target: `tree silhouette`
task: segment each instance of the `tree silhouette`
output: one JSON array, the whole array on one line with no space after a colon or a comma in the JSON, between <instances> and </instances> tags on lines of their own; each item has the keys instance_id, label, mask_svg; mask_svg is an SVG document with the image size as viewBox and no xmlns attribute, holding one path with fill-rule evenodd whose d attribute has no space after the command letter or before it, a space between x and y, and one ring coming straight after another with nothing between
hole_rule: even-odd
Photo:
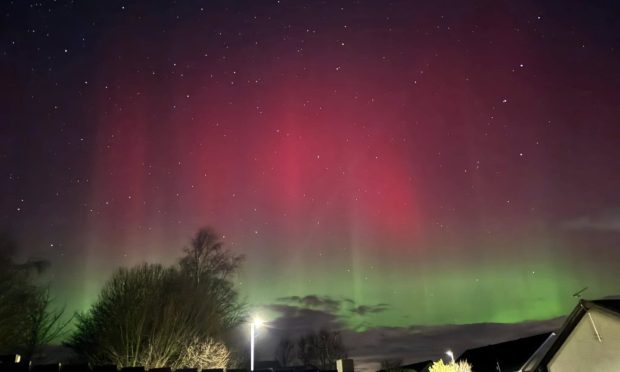
<instances>
[{"instance_id":1,"label":"tree silhouette","mask_svg":"<svg viewBox=\"0 0 620 372\"><path fill-rule=\"evenodd\" d=\"M280 340L276 349L275 355L275 359L280 363L282 367L286 367L291 365L295 358L295 343L290 340L290 339L285 337Z\"/></svg>"},{"instance_id":2,"label":"tree silhouette","mask_svg":"<svg viewBox=\"0 0 620 372\"><path fill-rule=\"evenodd\" d=\"M322 328L318 333L312 332L300 337L297 342L297 352L298 358L303 365L314 366L324 370L336 368L336 361L347 357L347 351L345 346L342 341L341 336L339 332L332 332Z\"/></svg>"},{"instance_id":3,"label":"tree silhouette","mask_svg":"<svg viewBox=\"0 0 620 372\"><path fill-rule=\"evenodd\" d=\"M100 364L111 363L121 366L142 366L149 368L169 366L175 368L185 367L222 368L230 356L224 342L229 330L240 322L243 317L243 306L238 303L236 291L230 278L239 265L241 258L225 250L211 229L203 229L198 232L178 265L167 267L155 264L144 264L128 269L120 268L105 285L97 301L87 313L78 315L76 329L67 344L91 362ZM213 358L204 353L216 353L219 357Z\"/></svg>"},{"instance_id":4,"label":"tree silhouette","mask_svg":"<svg viewBox=\"0 0 620 372\"><path fill-rule=\"evenodd\" d=\"M0 353L6 354L11 353L21 354L25 359L29 359L43 346L54 340L62 334L70 319L62 321L64 309L53 309L52 302L47 288L35 284L35 276L43 272L49 265L47 261L30 259L24 263L16 263L13 258L17 248L17 244L7 233L0 234L0 320Z\"/></svg>"},{"instance_id":5,"label":"tree silhouette","mask_svg":"<svg viewBox=\"0 0 620 372\"><path fill-rule=\"evenodd\" d=\"M221 338L223 334L241 322L245 307L238 301L238 295L230 278L237 270L243 260L243 256L234 254L225 248L218 235L212 228L206 227L199 230L191 241L190 246L184 249L185 255L179 262L180 272L188 281L193 283L194 287L198 292L209 296L209 301L211 314L210 319L214 319L211 325L210 333Z\"/></svg>"}]
</instances>

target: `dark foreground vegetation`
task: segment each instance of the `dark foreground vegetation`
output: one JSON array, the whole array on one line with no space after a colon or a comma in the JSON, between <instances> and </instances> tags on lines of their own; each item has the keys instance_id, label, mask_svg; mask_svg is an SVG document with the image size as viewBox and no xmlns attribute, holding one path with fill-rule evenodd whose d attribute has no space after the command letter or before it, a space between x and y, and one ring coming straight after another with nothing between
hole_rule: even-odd
<instances>
[{"instance_id":1,"label":"dark foreground vegetation","mask_svg":"<svg viewBox=\"0 0 620 372\"><path fill-rule=\"evenodd\" d=\"M145 264L130 268L120 268L104 286L97 300L87 312L75 314L75 318L62 321L63 310L53 308L47 287L37 284L37 275L48 266L47 262L31 260L24 263L15 263L16 244L6 236L2 238L0 249L0 320L0 354L20 354L26 362L45 345L54 340L65 339L64 344L75 351L80 361L96 365L114 365L120 367L144 367L148 369L166 367L224 368L234 362L235 353L229 346L230 331L245 320L244 306L239 300L232 279L243 258L225 249L217 234L209 227L197 232L181 258L175 265ZM75 324L71 333L67 333L67 325L73 319Z\"/></svg>"},{"instance_id":2,"label":"dark foreground vegetation","mask_svg":"<svg viewBox=\"0 0 620 372\"><path fill-rule=\"evenodd\" d=\"M54 308L47 286L38 283L39 278L49 265L48 261L40 260L31 260L21 263L14 262L17 251L17 245L8 235L4 234L0 236L0 354L6 354L17 353L28 359L45 345L62 335L68 321L62 322L63 309Z\"/></svg>"},{"instance_id":3,"label":"dark foreground vegetation","mask_svg":"<svg viewBox=\"0 0 620 372\"><path fill-rule=\"evenodd\" d=\"M232 340L233 330L246 322L246 307L239 299L233 280L243 258L226 249L215 231L210 228L204 228L198 231L178 262L168 266L146 263L129 268L119 268L105 284L96 301L87 312L67 316L61 307L55 307L46 285L42 284L40 275L48 266L47 261L33 260L18 264L14 258L18 246L6 235L0 241L0 355L20 354L23 362L0 361L0 368L14 371L28 369L31 360L47 344L61 341L75 353L74 366L61 369L79 368L81 372L97 365L97 371L107 365L110 369L134 367L149 370L158 368L179 369L187 368L212 369L247 367L247 345L235 346ZM275 355L282 367L294 365L312 366L321 369L336 369L336 360L346 357L346 350L338 333L324 330L300 336L293 341L286 339L281 340ZM45 367L58 372L58 363ZM31 368L43 371L44 366Z\"/></svg>"}]
</instances>

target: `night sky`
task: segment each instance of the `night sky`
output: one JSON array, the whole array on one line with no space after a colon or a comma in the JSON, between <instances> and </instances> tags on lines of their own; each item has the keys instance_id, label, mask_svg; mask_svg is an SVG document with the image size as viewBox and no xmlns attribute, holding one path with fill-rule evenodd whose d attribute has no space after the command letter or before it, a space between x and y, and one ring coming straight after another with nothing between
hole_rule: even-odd
<instances>
[{"instance_id":1,"label":"night sky","mask_svg":"<svg viewBox=\"0 0 620 372\"><path fill-rule=\"evenodd\" d=\"M0 29L0 228L11 232L20 243L22 257L45 257L53 263L48 275L56 298L72 311L88 309L106 278L119 266L145 262L173 262L200 226L216 227L230 249L247 256L237 286L252 308L277 323L287 317L309 327L324 319L355 334L480 323L527 324L566 315L576 303L571 294L588 285L587 298L619 294L620 224L620 8L615 1L390 1L39 1L2 1Z\"/></svg>"}]
</instances>

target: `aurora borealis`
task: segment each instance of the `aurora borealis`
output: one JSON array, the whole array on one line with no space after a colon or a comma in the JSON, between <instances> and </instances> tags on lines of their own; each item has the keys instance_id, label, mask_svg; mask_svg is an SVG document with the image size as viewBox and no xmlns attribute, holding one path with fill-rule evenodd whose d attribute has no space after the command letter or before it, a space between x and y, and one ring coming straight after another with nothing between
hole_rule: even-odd
<instances>
[{"instance_id":1,"label":"aurora borealis","mask_svg":"<svg viewBox=\"0 0 620 372\"><path fill-rule=\"evenodd\" d=\"M6 2L1 5L0 74L3 84L0 112L1 227L13 233L23 248L23 257L40 256L51 259L50 281L56 297L72 310L85 310L115 267L147 261L172 262L199 226L211 225L223 234L226 245L247 257L237 284L250 305L258 310L306 296L343 303L330 311L354 331L376 328L543 320L565 315L576 303L571 294L588 285L587 298L619 294L620 180L620 124L620 27L614 2L434 2L161 1ZM301 307L326 310L301 300Z\"/></svg>"}]
</instances>

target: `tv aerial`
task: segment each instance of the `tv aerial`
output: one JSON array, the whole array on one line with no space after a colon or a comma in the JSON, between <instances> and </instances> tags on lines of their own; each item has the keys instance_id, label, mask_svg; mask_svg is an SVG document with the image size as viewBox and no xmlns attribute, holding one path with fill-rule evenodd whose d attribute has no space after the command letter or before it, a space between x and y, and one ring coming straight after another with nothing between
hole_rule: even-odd
<instances>
[{"instance_id":1,"label":"tv aerial","mask_svg":"<svg viewBox=\"0 0 620 372\"><path fill-rule=\"evenodd\" d=\"M574 297L578 299L580 299L582 297L582 293L586 291L588 288L588 286L587 286L583 288L572 295Z\"/></svg>"}]
</instances>

